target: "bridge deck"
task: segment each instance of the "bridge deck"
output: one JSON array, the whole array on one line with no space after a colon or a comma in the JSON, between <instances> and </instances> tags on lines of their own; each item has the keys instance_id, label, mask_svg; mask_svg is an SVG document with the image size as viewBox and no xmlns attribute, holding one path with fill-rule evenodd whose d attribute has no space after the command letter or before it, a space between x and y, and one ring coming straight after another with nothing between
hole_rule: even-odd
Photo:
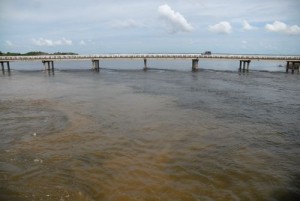
<instances>
[{"instance_id":1,"label":"bridge deck","mask_svg":"<svg viewBox=\"0 0 300 201\"><path fill-rule=\"evenodd\" d=\"M29 61L52 60L78 60L113 59L210 59L215 60L213 59L238 60L266 60L289 61L300 61L300 56L285 56L263 55L238 55L216 54L209 55L199 54L96 54L94 55L51 55L29 56L0 56L0 61Z\"/></svg>"}]
</instances>

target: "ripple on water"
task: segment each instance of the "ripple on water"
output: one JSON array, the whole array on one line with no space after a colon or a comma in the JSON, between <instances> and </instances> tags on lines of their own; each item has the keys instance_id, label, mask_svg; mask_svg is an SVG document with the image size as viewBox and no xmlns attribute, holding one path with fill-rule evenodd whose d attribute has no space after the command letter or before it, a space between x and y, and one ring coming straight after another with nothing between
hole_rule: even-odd
<instances>
[{"instance_id":1,"label":"ripple on water","mask_svg":"<svg viewBox=\"0 0 300 201\"><path fill-rule=\"evenodd\" d=\"M147 86L161 88L161 90L154 90L155 94L165 93L165 88L177 95L185 96L183 103L195 102L195 107L177 107L172 98L162 98L142 93L137 94L130 90L109 85L108 88L100 84L97 80L106 76L104 71L94 80L81 74L75 79L60 79L72 83L69 90L62 90L59 80L55 86L60 95L71 92L71 96L59 99L60 103L56 105L48 101L27 101L21 100L1 101L1 132L5 131L7 141L1 141L1 147L7 152L0 152L0 200L102 200L106 201L125 200L178 200L183 201L212 200L275 200L274 190L279 189L277 197L290 198L284 195L284 190L299 193L298 183L289 184L288 179L294 180L292 172L297 172L297 158L299 151L295 138L290 138L290 131L298 132L298 127L291 126L295 129L278 128L272 121L279 124L277 112L271 112L274 108L260 98L254 98L256 89L249 93L232 86L228 86L233 93L218 89L223 83L217 82L217 86L205 84L207 73L193 74L195 76L202 76L198 83L190 79L186 81L196 87L190 95L177 84L183 84L184 88L190 88L179 80L185 79L182 73L176 81L176 73L171 73L167 85L160 81L151 81ZM124 76L113 75L113 79L122 80ZM127 80L132 80L132 74L128 74ZM134 85L145 86L140 83L134 81ZM166 80L163 75L160 80ZM279 109L278 114L283 114ZM253 106L253 112L249 111ZM12 129L11 123L15 124ZM291 149L287 148L292 144Z\"/></svg>"},{"instance_id":2,"label":"ripple on water","mask_svg":"<svg viewBox=\"0 0 300 201\"><path fill-rule=\"evenodd\" d=\"M68 122L68 118L62 112L57 110L51 109L51 103L47 101L43 100L4 100L6 101L0 100L0 142L1 148L7 148L10 146L23 139L38 135L45 135L57 132L65 128Z\"/></svg>"}]
</instances>

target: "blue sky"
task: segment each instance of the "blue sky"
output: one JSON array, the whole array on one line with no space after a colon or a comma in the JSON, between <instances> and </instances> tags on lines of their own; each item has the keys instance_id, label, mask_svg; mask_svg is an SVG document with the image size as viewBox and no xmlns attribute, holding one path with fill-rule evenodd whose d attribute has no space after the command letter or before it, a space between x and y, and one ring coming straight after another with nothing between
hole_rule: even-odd
<instances>
[{"instance_id":1,"label":"blue sky","mask_svg":"<svg viewBox=\"0 0 300 201\"><path fill-rule=\"evenodd\" d=\"M42 51L50 52L65 51L70 51L82 54L117 53L200 53L208 50L219 53L280 54L300 55L300 0L254 0L248 1L236 0L137 0L12 0L0 0L0 52L15 52Z\"/></svg>"}]
</instances>

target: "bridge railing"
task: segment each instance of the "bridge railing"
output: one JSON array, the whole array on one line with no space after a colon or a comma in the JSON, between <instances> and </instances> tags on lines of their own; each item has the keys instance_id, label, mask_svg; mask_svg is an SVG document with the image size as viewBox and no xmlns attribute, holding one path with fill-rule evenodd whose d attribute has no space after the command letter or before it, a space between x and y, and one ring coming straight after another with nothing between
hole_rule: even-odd
<instances>
[{"instance_id":1,"label":"bridge railing","mask_svg":"<svg viewBox=\"0 0 300 201\"><path fill-rule=\"evenodd\" d=\"M200 54L97 54L93 55L50 55L28 56L0 56L0 61L22 61L45 60L79 60L102 59L158 59L221 59L242 60L270 60L293 61L300 61L300 56L290 56L268 55L236 55L214 54L210 55Z\"/></svg>"}]
</instances>

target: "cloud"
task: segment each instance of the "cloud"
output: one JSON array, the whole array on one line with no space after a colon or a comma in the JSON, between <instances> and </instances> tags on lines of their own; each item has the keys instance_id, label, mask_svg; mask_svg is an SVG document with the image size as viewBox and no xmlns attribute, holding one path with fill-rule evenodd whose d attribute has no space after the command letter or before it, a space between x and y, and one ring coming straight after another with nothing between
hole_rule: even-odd
<instances>
[{"instance_id":1,"label":"cloud","mask_svg":"<svg viewBox=\"0 0 300 201\"><path fill-rule=\"evenodd\" d=\"M113 22L111 26L115 28L134 28L144 26L143 24L136 21L132 19L128 19L126 20L122 20L124 21L118 20Z\"/></svg>"},{"instance_id":2,"label":"cloud","mask_svg":"<svg viewBox=\"0 0 300 201\"><path fill-rule=\"evenodd\" d=\"M32 39L33 44L39 46L56 46L69 45L69 46L73 44L73 42L72 41L65 38L63 38L59 40L53 40L41 38L37 39Z\"/></svg>"},{"instance_id":3,"label":"cloud","mask_svg":"<svg viewBox=\"0 0 300 201\"><path fill-rule=\"evenodd\" d=\"M171 33L176 33L181 31L184 32L190 32L194 30L194 27L189 23L187 21L184 16L179 13L180 12L176 12L167 4L165 4L158 7L158 12L161 17L166 23L168 27L167 28L170 32Z\"/></svg>"},{"instance_id":4,"label":"cloud","mask_svg":"<svg viewBox=\"0 0 300 201\"><path fill-rule=\"evenodd\" d=\"M13 43L11 41L7 40L5 42L7 46L12 47L13 45Z\"/></svg>"},{"instance_id":5,"label":"cloud","mask_svg":"<svg viewBox=\"0 0 300 201\"><path fill-rule=\"evenodd\" d=\"M248 21L244 20L243 23L243 30L253 30L257 28L253 26L248 23Z\"/></svg>"},{"instance_id":6,"label":"cloud","mask_svg":"<svg viewBox=\"0 0 300 201\"><path fill-rule=\"evenodd\" d=\"M242 42L241 40L242 46L240 46L244 49L247 49L247 43L249 43L245 40L243 40Z\"/></svg>"},{"instance_id":7,"label":"cloud","mask_svg":"<svg viewBox=\"0 0 300 201\"><path fill-rule=\"evenodd\" d=\"M79 43L79 45L83 46L87 44L86 43L84 40L81 40Z\"/></svg>"},{"instance_id":8,"label":"cloud","mask_svg":"<svg viewBox=\"0 0 300 201\"><path fill-rule=\"evenodd\" d=\"M209 26L209 30L212 32L223 34L230 34L232 31L232 27L230 23L226 21L222 21L217 24Z\"/></svg>"},{"instance_id":9,"label":"cloud","mask_svg":"<svg viewBox=\"0 0 300 201\"><path fill-rule=\"evenodd\" d=\"M282 22L278 21L274 21L273 24L267 24L265 27L265 29L271 32L275 32L287 34L292 35L296 35L300 34L300 27L297 25L289 26L286 24Z\"/></svg>"}]
</instances>

